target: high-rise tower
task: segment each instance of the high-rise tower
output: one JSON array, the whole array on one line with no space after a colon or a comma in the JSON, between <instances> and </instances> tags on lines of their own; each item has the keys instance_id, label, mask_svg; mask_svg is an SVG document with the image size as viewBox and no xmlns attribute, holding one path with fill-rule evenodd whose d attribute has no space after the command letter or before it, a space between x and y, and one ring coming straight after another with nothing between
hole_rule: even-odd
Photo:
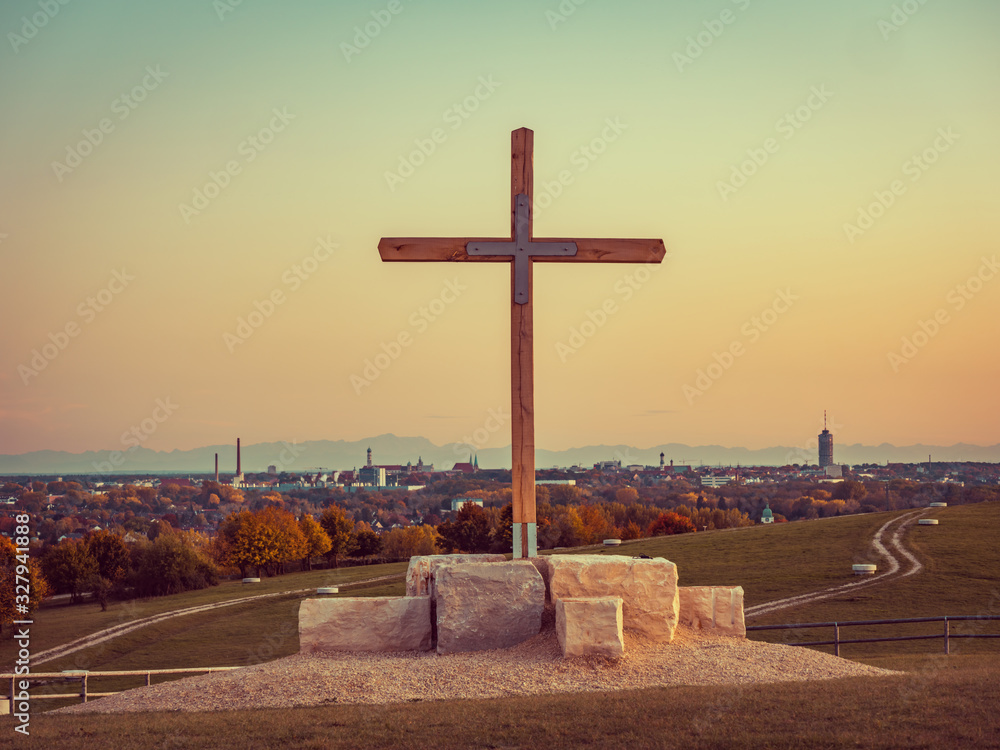
<instances>
[{"instance_id":1,"label":"high-rise tower","mask_svg":"<svg viewBox=\"0 0 1000 750\"><path fill-rule=\"evenodd\" d=\"M833 464L833 437L827 428L827 420L826 411L824 411L824 430L818 435L819 455L819 467L824 468Z\"/></svg>"},{"instance_id":2,"label":"high-rise tower","mask_svg":"<svg viewBox=\"0 0 1000 750\"><path fill-rule=\"evenodd\" d=\"M373 465L372 458L372 451L371 447L368 447L367 452L367 466L370 467Z\"/></svg>"}]
</instances>

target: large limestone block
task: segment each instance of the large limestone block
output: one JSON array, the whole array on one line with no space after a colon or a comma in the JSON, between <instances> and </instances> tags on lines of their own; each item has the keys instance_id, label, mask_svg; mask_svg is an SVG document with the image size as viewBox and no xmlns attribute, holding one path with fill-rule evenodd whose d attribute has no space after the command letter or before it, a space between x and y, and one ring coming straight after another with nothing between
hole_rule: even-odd
<instances>
[{"instance_id":1,"label":"large limestone block","mask_svg":"<svg viewBox=\"0 0 1000 750\"><path fill-rule=\"evenodd\" d=\"M307 653L322 651L381 651L390 652L420 650L430 650L432 645L430 597L338 598L306 599L300 604L299 619L300 652Z\"/></svg>"},{"instance_id":2,"label":"large limestone block","mask_svg":"<svg viewBox=\"0 0 1000 750\"><path fill-rule=\"evenodd\" d=\"M506 560L504 554L452 554L448 555L415 556L411 557L406 574L406 596L433 596L433 587L434 573L439 565L458 562L502 562Z\"/></svg>"},{"instance_id":3,"label":"large limestone block","mask_svg":"<svg viewBox=\"0 0 1000 750\"><path fill-rule=\"evenodd\" d=\"M510 647L539 634L544 606L544 582L535 567L526 559L491 563L451 563L437 567L435 583L437 638L437 653L442 654Z\"/></svg>"},{"instance_id":4,"label":"large limestone block","mask_svg":"<svg viewBox=\"0 0 1000 750\"><path fill-rule=\"evenodd\" d=\"M619 595L623 600L624 627L647 637L663 642L671 642L678 624L679 606L676 564L661 558L647 559L607 555L552 555L545 558L550 569L549 591L552 601L565 598L588 598Z\"/></svg>"},{"instance_id":5,"label":"large limestone block","mask_svg":"<svg viewBox=\"0 0 1000 750\"><path fill-rule=\"evenodd\" d=\"M680 622L692 628L710 630L723 635L746 637L744 613L744 592L741 586L729 587L719 587L704 586L700 587L680 587Z\"/></svg>"},{"instance_id":6,"label":"large limestone block","mask_svg":"<svg viewBox=\"0 0 1000 750\"><path fill-rule=\"evenodd\" d=\"M556 633L564 657L595 656L620 657L624 652L623 625L623 601L621 597L569 598L558 599L556 603Z\"/></svg>"}]
</instances>

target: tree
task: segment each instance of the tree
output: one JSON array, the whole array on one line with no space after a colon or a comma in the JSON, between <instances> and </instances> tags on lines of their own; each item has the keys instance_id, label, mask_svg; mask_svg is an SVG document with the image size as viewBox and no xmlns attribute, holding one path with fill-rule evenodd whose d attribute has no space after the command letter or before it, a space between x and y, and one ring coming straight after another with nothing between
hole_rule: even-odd
<instances>
[{"instance_id":1,"label":"tree","mask_svg":"<svg viewBox=\"0 0 1000 750\"><path fill-rule=\"evenodd\" d=\"M67 539L47 551L42 560L42 567L45 577L53 587L57 593L69 593L73 603L79 602L90 577L97 573L97 562L88 553L83 541Z\"/></svg>"},{"instance_id":2,"label":"tree","mask_svg":"<svg viewBox=\"0 0 1000 750\"><path fill-rule=\"evenodd\" d=\"M442 547L451 552L461 551L471 553L478 553L488 551L490 544L490 525L488 516L484 509L476 503L469 502L464 504L456 514L453 521L447 521L436 528L442 540Z\"/></svg>"},{"instance_id":3,"label":"tree","mask_svg":"<svg viewBox=\"0 0 1000 750\"><path fill-rule=\"evenodd\" d=\"M362 528L356 532L355 537L356 541L356 545L350 554L355 557L359 557L366 559L378 554L382 549L382 539L374 531L369 528Z\"/></svg>"},{"instance_id":4,"label":"tree","mask_svg":"<svg viewBox=\"0 0 1000 750\"><path fill-rule=\"evenodd\" d=\"M330 545L327 555L335 567L339 567L339 556L349 553L353 540L353 523L338 505L330 505L322 512L319 523L329 537Z\"/></svg>"},{"instance_id":5,"label":"tree","mask_svg":"<svg viewBox=\"0 0 1000 750\"><path fill-rule=\"evenodd\" d=\"M697 531L691 519L673 512L663 512L649 528L649 535L654 536L669 535L693 532Z\"/></svg>"},{"instance_id":6,"label":"tree","mask_svg":"<svg viewBox=\"0 0 1000 750\"><path fill-rule=\"evenodd\" d=\"M239 567L242 577L246 577L248 568L253 567L257 569L258 576L263 568L273 562L277 554L277 539L274 530L261 523L257 515L245 510L227 516L220 525L216 540L215 552L217 559L224 564Z\"/></svg>"},{"instance_id":7,"label":"tree","mask_svg":"<svg viewBox=\"0 0 1000 750\"><path fill-rule=\"evenodd\" d=\"M414 556L432 555L438 553L438 545L439 537L435 529L426 525L421 526L412 526L390 530L381 536L383 557L388 561L406 560Z\"/></svg>"},{"instance_id":8,"label":"tree","mask_svg":"<svg viewBox=\"0 0 1000 750\"><path fill-rule=\"evenodd\" d=\"M93 558L97 565L97 575L113 584L123 580L129 571L130 561L130 553L122 537L106 530L91 533L84 541L84 545L88 554Z\"/></svg>"},{"instance_id":9,"label":"tree","mask_svg":"<svg viewBox=\"0 0 1000 750\"><path fill-rule=\"evenodd\" d=\"M156 596L173 594L217 584L218 580L217 572L210 560L197 550L185 534L162 534L153 542L139 543L134 552L136 559L134 582L137 593L141 596Z\"/></svg>"},{"instance_id":10,"label":"tree","mask_svg":"<svg viewBox=\"0 0 1000 750\"><path fill-rule=\"evenodd\" d=\"M326 554L330 549L332 545L330 537L320 524L310 514L303 514L299 520L299 525L307 544L307 550L303 560L304 569L311 570L312 557Z\"/></svg>"},{"instance_id":11,"label":"tree","mask_svg":"<svg viewBox=\"0 0 1000 750\"><path fill-rule=\"evenodd\" d=\"M277 549L274 558L271 562L272 570L276 573L284 573L284 563L303 558L306 554L308 547L307 541L294 516L290 511L272 506L268 506L256 512L261 524L273 530Z\"/></svg>"},{"instance_id":12,"label":"tree","mask_svg":"<svg viewBox=\"0 0 1000 750\"><path fill-rule=\"evenodd\" d=\"M29 619L41 602L49 594L49 586L37 561L24 555L19 557L16 546L9 538L0 536L0 630L4 626L11 625L15 619ZM17 585L26 579L28 588L27 600L24 599L23 589L18 590ZM18 604L27 608L19 611ZM19 575L22 581L18 581Z\"/></svg>"}]
</instances>

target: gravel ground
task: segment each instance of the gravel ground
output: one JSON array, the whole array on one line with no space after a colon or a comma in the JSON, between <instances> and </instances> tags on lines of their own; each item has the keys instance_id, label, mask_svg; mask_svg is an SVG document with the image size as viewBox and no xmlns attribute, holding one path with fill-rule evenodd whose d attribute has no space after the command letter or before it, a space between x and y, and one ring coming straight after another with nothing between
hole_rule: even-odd
<instances>
[{"instance_id":1,"label":"gravel ground","mask_svg":"<svg viewBox=\"0 0 1000 750\"><path fill-rule=\"evenodd\" d=\"M671 644L656 643L625 632L625 654L621 659L593 658L563 659L554 630L547 628L536 637L509 649L440 656L432 652L299 654L229 672L208 674L132 690L90 702L60 709L56 713L167 711L201 711L308 706L332 704L377 704L440 700L492 698L530 694L617 690L678 685L732 685L884 675L893 673L807 649L711 635L681 627Z\"/></svg>"}]
</instances>

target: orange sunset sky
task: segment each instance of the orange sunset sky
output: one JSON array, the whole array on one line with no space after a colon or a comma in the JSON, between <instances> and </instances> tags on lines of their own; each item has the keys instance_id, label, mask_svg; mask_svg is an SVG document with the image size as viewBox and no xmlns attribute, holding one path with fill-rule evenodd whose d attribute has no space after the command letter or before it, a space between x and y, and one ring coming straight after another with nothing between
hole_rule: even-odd
<instances>
[{"instance_id":1,"label":"orange sunset sky","mask_svg":"<svg viewBox=\"0 0 1000 750\"><path fill-rule=\"evenodd\" d=\"M503 236L508 232L510 131L535 130L535 237L657 237L668 253L662 266L539 264L535 266L536 442L549 450L599 443L768 446L801 444L816 435L826 408L835 419L838 443L999 444L1000 198L1000 5L990 0L810 3L715 0L703 3L591 2L297 2L54 3L55 15L30 0L11 0L0 11L0 242L4 287L0 300L0 453L121 449L124 431L172 405L142 445L166 451L234 441L357 439L388 432L449 443L484 425L491 409L509 409L509 273L495 264L384 264L375 249L382 236ZM487 447L510 442L502 429Z\"/></svg>"}]
</instances>

